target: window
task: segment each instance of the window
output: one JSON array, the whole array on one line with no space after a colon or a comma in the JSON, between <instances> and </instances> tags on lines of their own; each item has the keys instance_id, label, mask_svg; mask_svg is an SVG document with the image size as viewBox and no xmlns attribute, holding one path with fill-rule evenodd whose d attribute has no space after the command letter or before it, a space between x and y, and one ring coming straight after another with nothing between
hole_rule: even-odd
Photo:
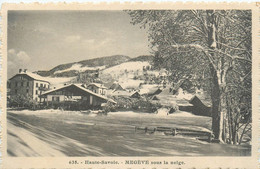
<instances>
[{"instance_id":1,"label":"window","mask_svg":"<svg viewBox=\"0 0 260 169\"><path fill-rule=\"evenodd\" d=\"M40 87L43 87L43 84L40 84Z\"/></svg>"},{"instance_id":2,"label":"window","mask_svg":"<svg viewBox=\"0 0 260 169\"><path fill-rule=\"evenodd\" d=\"M36 95L38 95L38 90L34 91L36 92Z\"/></svg>"},{"instance_id":3,"label":"window","mask_svg":"<svg viewBox=\"0 0 260 169\"><path fill-rule=\"evenodd\" d=\"M54 101L54 96L52 96L52 101Z\"/></svg>"},{"instance_id":4,"label":"window","mask_svg":"<svg viewBox=\"0 0 260 169\"><path fill-rule=\"evenodd\" d=\"M15 87L18 87L18 82L15 82Z\"/></svg>"},{"instance_id":5,"label":"window","mask_svg":"<svg viewBox=\"0 0 260 169\"><path fill-rule=\"evenodd\" d=\"M48 88L50 88L50 85L48 85Z\"/></svg>"},{"instance_id":6,"label":"window","mask_svg":"<svg viewBox=\"0 0 260 169\"><path fill-rule=\"evenodd\" d=\"M26 92L29 93L29 89L26 89Z\"/></svg>"},{"instance_id":7,"label":"window","mask_svg":"<svg viewBox=\"0 0 260 169\"><path fill-rule=\"evenodd\" d=\"M60 98L58 97L56 97L56 101L59 102L60 100Z\"/></svg>"},{"instance_id":8,"label":"window","mask_svg":"<svg viewBox=\"0 0 260 169\"><path fill-rule=\"evenodd\" d=\"M46 84L44 84L44 88L46 88Z\"/></svg>"},{"instance_id":9,"label":"window","mask_svg":"<svg viewBox=\"0 0 260 169\"><path fill-rule=\"evenodd\" d=\"M29 82L27 82L27 87L29 87Z\"/></svg>"},{"instance_id":10,"label":"window","mask_svg":"<svg viewBox=\"0 0 260 169\"><path fill-rule=\"evenodd\" d=\"M90 105L94 104L93 103L93 97L94 96L90 95Z\"/></svg>"},{"instance_id":11,"label":"window","mask_svg":"<svg viewBox=\"0 0 260 169\"><path fill-rule=\"evenodd\" d=\"M23 87L23 82L21 82L21 86Z\"/></svg>"},{"instance_id":12,"label":"window","mask_svg":"<svg viewBox=\"0 0 260 169\"><path fill-rule=\"evenodd\" d=\"M38 83L36 83L36 87L38 87Z\"/></svg>"},{"instance_id":13,"label":"window","mask_svg":"<svg viewBox=\"0 0 260 169\"><path fill-rule=\"evenodd\" d=\"M15 94L17 94L17 89L15 89Z\"/></svg>"},{"instance_id":14,"label":"window","mask_svg":"<svg viewBox=\"0 0 260 169\"><path fill-rule=\"evenodd\" d=\"M35 99L36 103L38 100L37 96Z\"/></svg>"}]
</instances>

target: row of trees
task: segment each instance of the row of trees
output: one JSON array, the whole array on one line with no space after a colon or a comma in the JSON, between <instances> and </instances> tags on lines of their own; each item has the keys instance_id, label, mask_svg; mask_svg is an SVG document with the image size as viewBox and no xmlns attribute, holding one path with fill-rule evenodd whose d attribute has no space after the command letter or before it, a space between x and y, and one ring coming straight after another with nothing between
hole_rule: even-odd
<instances>
[{"instance_id":1,"label":"row of trees","mask_svg":"<svg viewBox=\"0 0 260 169\"><path fill-rule=\"evenodd\" d=\"M23 108L35 109L38 105L36 101L34 100L33 100L32 96L27 96L18 94L15 96L11 97L6 100L8 100L7 105L8 107Z\"/></svg>"},{"instance_id":2,"label":"row of trees","mask_svg":"<svg viewBox=\"0 0 260 169\"><path fill-rule=\"evenodd\" d=\"M212 107L212 129L216 140L223 142L234 144L240 143L245 132L250 130L251 115L252 109L251 105L252 95L252 81L251 77L252 65L252 42L251 35L252 27L251 10L135 10L125 11L131 16L133 25L138 25L142 28L148 29L150 45L154 55L154 66L166 68L171 74L171 80L176 83L184 78L191 80L194 86L201 88L211 93Z\"/></svg>"}]
</instances>

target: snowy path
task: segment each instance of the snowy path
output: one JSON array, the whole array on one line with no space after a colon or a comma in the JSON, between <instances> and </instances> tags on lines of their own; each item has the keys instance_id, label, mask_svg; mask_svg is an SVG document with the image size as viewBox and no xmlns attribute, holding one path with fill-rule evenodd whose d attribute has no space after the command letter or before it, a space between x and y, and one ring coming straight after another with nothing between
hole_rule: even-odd
<instances>
[{"instance_id":1,"label":"snowy path","mask_svg":"<svg viewBox=\"0 0 260 169\"><path fill-rule=\"evenodd\" d=\"M33 126L23 121L17 119L9 115L9 120L7 134L8 132L8 147L11 149L8 149L8 154L14 156L65 156L70 155L70 150L74 151L74 152L91 154L94 153L98 155L105 154L98 148L90 147L81 143L77 141L50 131L37 126ZM64 152L64 150L68 150L68 152Z\"/></svg>"}]
</instances>

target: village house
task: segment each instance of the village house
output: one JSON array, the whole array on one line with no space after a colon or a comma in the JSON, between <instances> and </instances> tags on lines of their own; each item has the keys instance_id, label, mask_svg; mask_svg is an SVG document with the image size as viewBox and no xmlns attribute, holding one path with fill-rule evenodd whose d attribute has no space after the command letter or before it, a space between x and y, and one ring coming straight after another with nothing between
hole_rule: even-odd
<instances>
[{"instance_id":1,"label":"village house","mask_svg":"<svg viewBox=\"0 0 260 169\"><path fill-rule=\"evenodd\" d=\"M117 97L115 98L121 97L130 98L131 94L131 92L124 90L108 90L107 95L108 95L112 97Z\"/></svg>"},{"instance_id":2,"label":"village house","mask_svg":"<svg viewBox=\"0 0 260 169\"><path fill-rule=\"evenodd\" d=\"M28 72L27 72L26 68L23 72L22 69L19 69L19 73L15 75L11 78L8 81L8 94L10 98L13 98L19 96L23 96L32 99L37 102L41 102L42 101L39 96L45 91L50 89L50 83L43 78L45 77L42 77L34 73Z\"/></svg>"},{"instance_id":3,"label":"village house","mask_svg":"<svg viewBox=\"0 0 260 169\"><path fill-rule=\"evenodd\" d=\"M107 89L103 84L97 83L90 83L86 88L95 93L102 95L106 95L107 93Z\"/></svg>"},{"instance_id":4,"label":"village house","mask_svg":"<svg viewBox=\"0 0 260 169\"><path fill-rule=\"evenodd\" d=\"M124 90L122 86L118 83L113 83L109 88L110 90L119 91L119 90L123 91Z\"/></svg>"},{"instance_id":5,"label":"village house","mask_svg":"<svg viewBox=\"0 0 260 169\"><path fill-rule=\"evenodd\" d=\"M207 116L211 117L212 108L211 108L212 106L210 100L204 97L202 96L204 95L196 95L190 99L189 103L193 105L192 112L193 114L203 116Z\"/></svg>"},{"instance_id":6,"label":"village house","mask_svg":"<svg viewBox=\"0 0 260 169\"><path fill-rule=\"evenodd\" d=\"M137 99L141 98L141 96L139 92L137 91L135 91L130 94L130 98L139 98Z\"/></svg>"},{"instance_id":7,"label":"village house","mask_svg":"<svg viewBox=\"0 0 260 169\"><path fill-rule=\"evenodd\" d=\"M41 97L44 98L45 102L47 105L52 104L60 104L64 103L75 102L82 103L82 104L84 108L93 107L97 107L101 106L102 103L106 103L109 102L115 104L116 102L100 94L94 92L84 87L84 85L78 84L71 84L65 86L48 91L42 94Z\"/></svg>"},{"instance_id":8,"label":"village house","mask_svg":"<svg viewBox=\"0 0 260 169\"><path fill-rule=\"evenodd\" d=\"M157 88L151 88L151 90L150 88L148 92L143 94L143 95L147 95L148 97L152 97L152 96L160 94L162 91L161 89Z\"/></svg>"}]
</instances>

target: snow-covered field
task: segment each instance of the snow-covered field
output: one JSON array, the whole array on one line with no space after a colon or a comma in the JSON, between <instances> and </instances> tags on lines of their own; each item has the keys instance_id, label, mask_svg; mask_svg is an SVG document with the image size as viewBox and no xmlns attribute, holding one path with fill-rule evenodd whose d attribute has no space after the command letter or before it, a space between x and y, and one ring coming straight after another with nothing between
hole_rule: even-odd
<instances>
[{"instance_id":1,"label":"snow-covered field","mask_svg":"<svg viewBox=\"0 0 260 169\"><path fill-rule=\"evenodd\" d=\"M110 76L114 79L124 88L138 88L140 84L140 83L144 83L144 80L136 80L132 79L137 75L139 75L143 74L143 67L150 66L150 63L148 62L136 61L134 62L128 62L122 63L118 65L105 69L102 72L103 76L109 75Z\"/></svg>"},{"instance_id":2,"label":"snow-covered field","mask_svg":"<svg viewBox=\"0 0 260 169\"><path fill-rule=\"evenodd\" d=\"M59 87L63 86L65 83L69 83L76 77L44 77L46 81L50 82L51 86L51 88L56 87L56 88Z\"/></svg>"},{"instance_id":3,"label":"snow-covered field","mask_svg":"<svg viewBox=\"0 0 260 169\"><path fill-rule=\"evenodd\" d=\"M121 72L127 70L128 72L135 71L141 71L143 70L143 66L150 66L150 63L149 62L145 62L137 61L135 62L127 62L111 67L104 70L103 73L108 74L112 74L117 75Z\"/></svg>"},{"instance_id":4,"label":"snow-covered field","mask_svg":"<svg viewBox=\"0 0 260 169\"><path fill-rule=\"evenodd\" d=\"M8 152L9 156L201 156L205 155L212 156L227 156L231 155L238 156L246 156L250 155L251 150L250 146L235 146L210 143L198 140L194 137L174 136L166 135L160 132L152 134L141 131L135 132L135 126L156 126L192 128L192 129L209 130L211 127L211 118L196 116L186 112L180 112L172 115L158 114L138 113L129 111L127 112L112 112L107 115L85 114L79 111L44 110L34 111L25 110L21 111L8 110L7 116L8 120L7 132Z\"/></svg>"}]
</instances>

